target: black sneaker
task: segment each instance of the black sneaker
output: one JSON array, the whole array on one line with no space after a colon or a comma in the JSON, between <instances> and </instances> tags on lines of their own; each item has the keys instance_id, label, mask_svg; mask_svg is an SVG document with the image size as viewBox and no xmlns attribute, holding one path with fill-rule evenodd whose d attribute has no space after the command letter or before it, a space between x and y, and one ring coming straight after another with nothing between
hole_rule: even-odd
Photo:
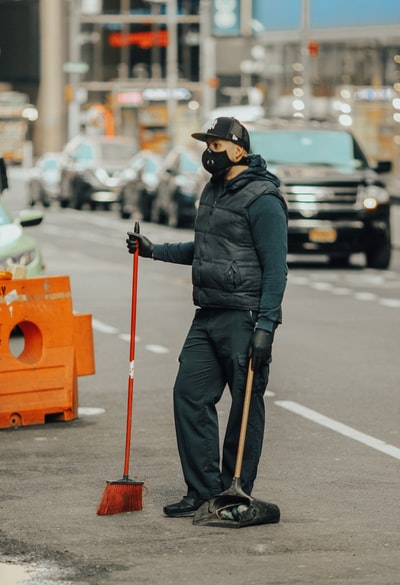
<instances>
[{"instance_id":1,"label":"black sneaker","mask_svg":"<svg viewBox=\"0 0 400 585\"><path fill-rule=\"evenodd\" d=\"M184 496L180 502L175 503L167 505L163 508L164 514L169 517L185 517L194 516L194 512L203 504L205 500L197 499L188 496Z\"/></svg>"}]
</instances>

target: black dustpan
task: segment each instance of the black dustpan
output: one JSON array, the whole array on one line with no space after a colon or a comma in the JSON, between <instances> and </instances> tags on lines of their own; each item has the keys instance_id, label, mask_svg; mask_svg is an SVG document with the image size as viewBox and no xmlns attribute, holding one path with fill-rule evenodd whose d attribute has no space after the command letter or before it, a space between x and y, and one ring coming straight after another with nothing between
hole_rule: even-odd
<instances>
[{"instance_id":1,"label":"black dustpan","mask_svg":"<svg viewBox=\"0 0 400 585\"><path fill-rule=\"evenodd\" d=\"M280 522L280 509L274 504L255 499L245 493L241 486L241 473L248 420L254 374L250 359L247 378L242 417L233 481L229 489L213 497L202 505L195 513L193 521L194 525L236 528L253 525Z\"/></svg>"}]
</instances>

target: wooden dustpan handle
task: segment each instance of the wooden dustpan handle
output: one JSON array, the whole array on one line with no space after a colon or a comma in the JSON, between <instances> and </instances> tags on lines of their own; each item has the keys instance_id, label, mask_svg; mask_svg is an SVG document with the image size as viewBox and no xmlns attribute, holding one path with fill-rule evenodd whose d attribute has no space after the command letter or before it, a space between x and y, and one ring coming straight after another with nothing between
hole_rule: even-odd
<instances>
[{"instance_id":1,"label":"wooden dustpan handle","mask_svg":"<svg viewBox=\"0 0 400 585\"><path fill-rule=\"evenodd\" d=\"M242 464L246 437L249 413L252 391L254 375L254 371L252 368L252 361L250 357L249 362L246 385L243 408L239 439L234 474L234 478L239 479L241 475Z\"/></svg>"}]
</instances>

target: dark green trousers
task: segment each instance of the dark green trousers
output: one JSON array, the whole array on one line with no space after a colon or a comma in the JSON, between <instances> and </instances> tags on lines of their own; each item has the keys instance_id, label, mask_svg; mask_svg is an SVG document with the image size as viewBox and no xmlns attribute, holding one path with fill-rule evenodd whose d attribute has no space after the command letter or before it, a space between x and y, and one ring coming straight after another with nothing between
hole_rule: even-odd
<instances>
[{"instance_id":1,"label":"dark green trousers","mask_svg":"<svg viewBox=\"0 0 400 585\"><path fill-rule=\"evenodd\" d=\"M199 309L196 313L179 358L179 369L174 388L174 412L177 441L184 477L188 489L187 496L207 499L230 487L234 474L247 373L250 344L255 324L251 311ZM244 492L251 494L262 449L265 423L265 412L264 395L268 380L269 364L263 370L255 373L241 477ZM219 426L216 406L220 399L227 385L231 395L231 406L223 443L222 458L220 451Z\"/></svg>"}]
</instances>

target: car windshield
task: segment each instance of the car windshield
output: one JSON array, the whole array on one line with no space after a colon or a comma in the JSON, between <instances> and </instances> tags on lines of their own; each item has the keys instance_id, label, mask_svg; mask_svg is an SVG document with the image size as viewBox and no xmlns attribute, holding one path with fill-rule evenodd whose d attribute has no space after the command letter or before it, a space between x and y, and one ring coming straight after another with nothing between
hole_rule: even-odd
<instances>
[{"instance_id":1,"label":"car windshield","mask_svg":"<svg viewBox=\"0 0 400 585\"><path fill-rule=\"evenodd\" d=\"M128 144L118 143L110 143L112 142L99 145L99 154L101 160L121 162L125 161L128 163L132 157L134 153L134 147Z\"/></svg>"},{"instance_id":2,"label":"car windshield","mask_svg":"<svg viewBox=\"0 0 400 585\"><path fill-rule=\"evenodd\" d=\"M328 166L344 168L351 170L355 168L364 168L368 165L351 135L343 132L329 131L277 130L250 131L250 136L252 152L261 154L269 165L280 165L291 164Z\"/></svg>"},{"instance_id":3,"label":"car windshield","mask_svg":"<svg viewBox=\"0 0 400 585\"><path fill-rule=\"evenodd\" d=\"M155 160L150 158L148 158L145 160L144 171L147 173L156 173L158 169L159 166Z\"/></svg>"},{"instance_id":4,"label":"car windshield","mask_svg":"<svg viewBox=\"0 0 400 585\"><path fill-rule=\"evenodd\" d=\"M59 167L59 163L58 159L54 158L46 158L48 159L44 159L41 163L41 166L44 171L57 171Z\"/></svg>"},{"instance_id":5,"label":"car windshield","mask_svg":"<svg viewBox=\"0 0 400 585\"><path fill-rule=\"evenodd\" d=\"M0 204L0 226L6 225L12 223L12 219L4 207Z\"/></svg>"},{"instance_id":6,"label":"car windshield","mask_svg":"<svg viewBox=\"0 0 400 585\"><path fill-rule=\"evenodd\" d=\"M134 161L131 168L139 172L141 168L146 173L156 173L159 167L159 165L156 160L151 157L140 157Z\"/></svg>"},{"instance_id":7,"label":"car windshield","mask_svg":"<svg viewBox=\"0 0 400 585\"><path fill-rule=\"evenodd\" d=\"M181 172L186 173L196 173L199 171L200 163L194 160L190 157L182 153L180 165Z\"/></svg>"}]
</instances>

